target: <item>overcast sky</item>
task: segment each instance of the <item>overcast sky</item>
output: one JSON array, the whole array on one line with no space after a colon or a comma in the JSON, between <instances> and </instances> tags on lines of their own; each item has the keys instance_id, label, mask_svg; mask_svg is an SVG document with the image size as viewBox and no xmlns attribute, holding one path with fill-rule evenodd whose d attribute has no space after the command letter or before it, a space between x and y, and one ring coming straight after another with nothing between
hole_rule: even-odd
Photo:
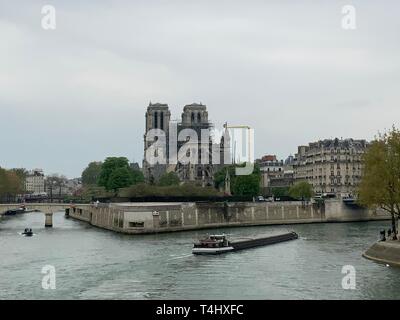
<instances>
[{"instance_id":1,"label":"overcast sky","mask_svg":"<svg viewBox=\"0 0 400 320\"><path fill-rule=\"evenodd\" d=\"M72 178L79 176L89 161L102 160L108 156L126 156L132 161L141 162L143 154L144 115L149 101L168 103L174 119L179 117L185 104L200 102L207 105L210 119L219 127L224 123L251 125L255 130L256 156L275 153L280 159L295 153L298 145L325 138L346 137L372 139L377 132L400 122L400 1L299 1L237 1L205 0L131 1L70 1L0 1L0 117L1 167L43 168L46 174L59 172ZM41 27L42 5L51 4L56 8L56 30L45 30ZM342 7L351 3L356 9L356 30L345 30L341 27Z\"/></svg>"}]
</instances>

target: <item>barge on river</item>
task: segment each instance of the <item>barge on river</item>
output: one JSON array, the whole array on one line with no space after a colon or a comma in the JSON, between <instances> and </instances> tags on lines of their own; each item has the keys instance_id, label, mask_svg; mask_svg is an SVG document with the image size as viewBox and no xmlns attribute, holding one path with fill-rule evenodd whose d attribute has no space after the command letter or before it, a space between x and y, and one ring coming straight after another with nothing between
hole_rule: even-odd
<instances>
[{"instance_id":1,"label":"barge on river","mask_svg":"<svg viewBox=\"0 0 400 320\"><path fill-rule=\"evenodd\" d=\"M205 238L195 242L192 251L193 254L216 254L240 250L255 247L277 243L291 240L298 239L298 235L294 232L288 232L288 233L252 238L238 238L230 240L227 238L225 234L219 235L209 235Z\"/></svg>"}]
</instances>

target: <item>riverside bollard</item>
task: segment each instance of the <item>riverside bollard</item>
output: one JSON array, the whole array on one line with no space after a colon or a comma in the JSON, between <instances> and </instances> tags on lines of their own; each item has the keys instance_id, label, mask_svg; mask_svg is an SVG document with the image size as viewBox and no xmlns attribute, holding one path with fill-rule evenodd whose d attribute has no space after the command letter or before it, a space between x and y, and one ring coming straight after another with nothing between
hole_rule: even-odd
<instances>
[{"instance_id":1,"label":"riverside bollard","mask_svg":"<svg viewBox=\"0 0 400 320\"><path fill-rule=\"evenodd\" d=\"M53 213L45 213L45 227L52 227L53 225Z\"/></svg>"}]
</instances>

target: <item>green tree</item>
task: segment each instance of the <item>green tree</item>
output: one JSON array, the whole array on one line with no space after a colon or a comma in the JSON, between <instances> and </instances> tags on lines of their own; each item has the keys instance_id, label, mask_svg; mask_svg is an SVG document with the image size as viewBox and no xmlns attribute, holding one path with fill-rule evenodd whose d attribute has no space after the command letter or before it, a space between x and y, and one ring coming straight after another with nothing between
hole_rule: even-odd
<instances>
[{"instance_id":1,"label":"green tree","mask_svg":"<svg viewBox=\"0 0 400 320\"><path fill-rule=\"evenodd\" d=\"M25 183L28 172L25 168L14 168L10 170L10 171L15 173L18 177L19 179L21 192L24 191L25 187Z\"/></svg>"},{"instance_id":2,"label":"green tree","mask_svg":"<svg viewBox=\"0 0 400 320\"><path fill-rule=\"evenodd\" d=\"M143 183L145 181L144 176L142 172L143 171L133 169L131 170L132 176L132 184L135 185L141 183Z\"/></svg>"},{"instance_id":3,"label":"green tree","mask_svg":"<svg viewBox=\"0 0 400 320\"><path fill-rule=\"evenodd\" d=\"M225 182L226 175L227 169L230 176L230 180L231 190L234 195L247 196L255 196L259 195L260 191L260 187L261 175L260 171L259 166L255 165L254 168L253 173L249 175L235 175L235 170L237 166L231 165L223 168L214 174L214 184L217 189L223 187ZM244 164L241 165L244 166Z\"/></svg>"},{"instance_id":4,"label":"green tree","mask_svg":"<svg viewBox=\"0 0 400 320\"><path fill-rule=\"evenodd\" d=\"M232 190L234 195L249 196L255 196L259 195L260 187L260 176L254 173L253 174L236 176Z\"/></svg>"},{"instance_id":5,"label":"green tree","mask_svg":"<svg viewBox=\"0 0 400 320\"><path fill-rule=\"evenodd\" d=\"M133 181L132 173L130 169L126 167L120 167L113 170L108 180L107 189L108 190L112 190L116 191L120 188L122 188L127 187L132 185Z\"/></svg>"},{"instance_id":6,"label":"green tree","mask_svg":"<svg viewBox=\"0 0 400 320\"><path fill-rule=\"evenodd\" d=\"M312 186L308 182L304 181L297 183L290 187L289 191L289 195L293 198L304 201L309 200L313 195L314 194Z\"/></svg>"},{"instance_id":7,"label":"green tree","mask_svg":"<svg viewBox=\"0 0 400 320\"><path fill-rule=\"evenodd\" d=\"M214 174L214 184L215 188L219 189L224 187L227 169L229 172L231 183L231 189L232 189L234 181L235 173L235 166L231 165L232 166L226 166L221 169Z\"/></svg>"},{"instance_id":8,"label":"green tree","mask_svg":"<svg viewBox=\"0 0 400 320\"><path fill-rule=\"evenodd\" d=\"M278 198L289 195L289 187L272 187L271 190L272 195L277 198Z\"/></svg>"},{"instance_id":9,"label":"green tree","mask_svg":"<svg viewBox=\"0 0 400 320\"><path fill-rule=\"evenodd\" d=\"M108 190L110 183L109 185L109 180L114 170L121 168L125 168L129 170L129 175L132 180L132 175L128 159L125 157L107 157L101 167L101 169L98 181L98 185L104 187Z\"/></svg>"},{"instance_id":10,"label":"green tree","mask_svg":"<svg viewBox=\"0 0 400 320\"><path fill-rule=\"evenodd\" d=\"M2 201L7 201L14 200L16 195L17 195L23 192L23 182L20 177L16 172L12 170L8 170L1 168L0 169L0 198L4 200Z\"/></svg>"},{"instance_id":11,"label":"green tree","mask_svg":"<svg viewBox=\"0 0 400 320\"><path fill-rule=\"evenodd\" d=\"M180 181L180 179L179 178L175 172L168 172L170 173L165 173L161 176L158 184L161 186L168 186L179 185Z\"/></svg>"},{"instance_id":12,"label":"green tree","mask_svg":"<svg viewBox=\"0 0 400 320\"><path fill-rule=\"evenodd\" d=\"M85 169L82 173L82 183L84 186L95 185L97 184L101 171L102 166L102 162L91 162Z\"/></svg>"},{"instance_id":13,"label":"green tree","mask_svg":"<svg viewBox=\"0 0 400 320\"><path fill-rule=\"evenodd\" d=\"M95 198L100 198L104 197L104 198L108 197L112 197L114 195L110 192L107 192L105 188L93 185L87 185L89 186L84 186L80 191L80 199L87 202L91 201Z\"/></svg>"},{"instance_id":14,"label":"green tree","mask_svg":"<svg viewBox=\"0 0 400 320\"><path fill-rule=\"evenodd\" d=\"M182 185L163 186L144 184L145 183L135 185L125 188L120 188L118 191L118 196L126 198L145 197L169 197L173 196L186 197L219 197L224 194L219 193L215 188L211 187L203 187L190 183L186 183Z\"/></svg>"},{"instance_id":15,"label":"green tree","mask_svg":"<svg viewBox=\"0 0 400 320\"><path fill-rule=\"evenodd\" d=\"M363 157L364 163L364 167L362 179L358 189L358 199L359 203L368 207L373 208L379 207L391 214L392 228L394 235L394 239L397 239L396 232L396 225L395 220L400 216L400 131L394 127L385 134L379 134L375 141L371 142Z\"/></svg>"}]
</instances>

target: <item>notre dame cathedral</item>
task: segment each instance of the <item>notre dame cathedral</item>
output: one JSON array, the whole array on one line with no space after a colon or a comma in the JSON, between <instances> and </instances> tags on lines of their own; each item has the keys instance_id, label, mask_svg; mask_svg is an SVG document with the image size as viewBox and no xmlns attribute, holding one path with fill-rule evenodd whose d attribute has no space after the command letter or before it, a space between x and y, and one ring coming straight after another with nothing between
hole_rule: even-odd
<instances>
[{"instance_id":1,"label":"notre dame cathedral","mask_svg":"<svg viewBox=\"0 0 400 320\"><path fill-rule=\"evenodd\" d=\"M213 124L209 122L207 109L205 105L195 103L184 106L180 121L175 121L171 120L171 114L169 110L168 104L154 103L149 103L145 117L144 152L143 171L146 181L150 183L156 183L164 173L175 172L179 178L181 182L191 182L203 186L212 186L214 173L219 170L225 165L231 163L230 146L230 139L226 125L219 142L213 141ZM171 161L174 151L177 155L183 146L188 154L192 151L186 149L191 140L177 139L173 143L170 136L185 136L185 129L192 129L197 135L198 139L196 142L198 151L195 157L197 161L186 163L181 163L184 161ZM153 129L161 129L165 134L165 146L162 150L158 150L151 149L151 152L162 152L164 156L165 162L161 163L151 164L146 160L146 154L158 138L152 139L148 137L149 133ZM176 142L176 151L171 147Z\"/></svg>"}]
</instances>

